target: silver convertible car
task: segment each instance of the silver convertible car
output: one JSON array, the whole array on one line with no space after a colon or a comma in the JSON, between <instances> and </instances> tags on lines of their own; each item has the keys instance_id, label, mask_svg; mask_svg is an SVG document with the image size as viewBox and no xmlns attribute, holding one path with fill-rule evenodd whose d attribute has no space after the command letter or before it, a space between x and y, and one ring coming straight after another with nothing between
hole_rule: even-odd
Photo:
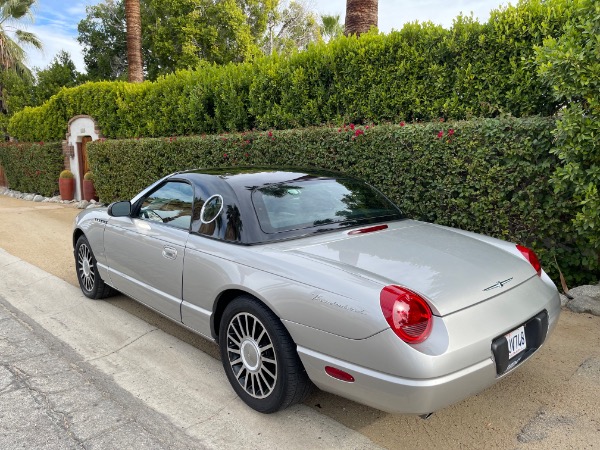
<instances>
[{"instance_id":1,"label":"silver convertible car","mask_svg":"<svg viewBox=\"0 0 600 450\"><path fill-rule=\"evenodd\" d=\"M145 189L130 201L113 202L108 208L86 210L76 217L73 239L77 275L83 293L90 298L103 298L118 290L219 345L224 369L233 389L252 408L266 414L303 400L313 386L388 412L425 415L485 389L513 371L540 348L558 321L561 305L556 287L543 271L533 250L481 235L406 218L397 206L370 185L345 175L318 170L251 168L229 168L173 173Z\"/></svg>"}]
</instances>

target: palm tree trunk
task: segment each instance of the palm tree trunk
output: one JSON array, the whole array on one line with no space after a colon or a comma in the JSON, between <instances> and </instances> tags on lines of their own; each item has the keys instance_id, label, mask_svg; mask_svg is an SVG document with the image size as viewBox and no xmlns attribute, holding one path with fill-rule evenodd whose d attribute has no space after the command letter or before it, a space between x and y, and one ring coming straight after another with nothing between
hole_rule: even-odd
<instances>
[{"instance_id":1,"label":"palm tree trunk","mask_svg":"<svg viewBox=\"0 0 600 450\"><path fill-rule=\"evenodd\" d=\"M359 35L368 32L372 26L378 27L378 0L347 0L346 5L345 29L344 34L348 36L354 34Z\"/></svg>"},{"instance_id":2,"label":"palm tree trunk","mask_svg":"<svg viewBox=\"0 0 600 450\"><path fill-rule=\"evenodd\" d=\"M128 72L128 81L138 83L144 81L142 60L141 37L141 25L140 0L125 0L125 10L127 33L127 50Z\"/></svg>"}]
</instances>

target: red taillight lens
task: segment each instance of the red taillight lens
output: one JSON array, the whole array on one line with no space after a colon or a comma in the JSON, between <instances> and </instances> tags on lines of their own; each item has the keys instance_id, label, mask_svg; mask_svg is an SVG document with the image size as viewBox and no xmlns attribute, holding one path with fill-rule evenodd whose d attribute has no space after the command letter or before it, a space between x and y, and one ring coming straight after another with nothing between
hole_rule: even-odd
<instances>
[{"instance_id":1,"label":"red taillight lens","mask_svg":"<svg viewBox=\"0 0 600 450\"><path fill-rule=\"evenodd\" d=\"M380 294L380 303L383 314L386 320L394 332L404 341L408 343L414 344L422 342L430 335L432 324L432 315L431 310L424 299L414 292L402 287L392 285L384 287Z\"/></svg>"},{"instance_id":2,"label":"red taillight lens","mask_svg":"<svg viewBox=\"0 0 600 450\"><path fill-rule=\"evenodd\" d=\"M537 256L534 251L526 247L520 245L516 245L517 248L529 262L537 272L538 276L541 276L542 268Z\"/></svg>"}]
</instances>

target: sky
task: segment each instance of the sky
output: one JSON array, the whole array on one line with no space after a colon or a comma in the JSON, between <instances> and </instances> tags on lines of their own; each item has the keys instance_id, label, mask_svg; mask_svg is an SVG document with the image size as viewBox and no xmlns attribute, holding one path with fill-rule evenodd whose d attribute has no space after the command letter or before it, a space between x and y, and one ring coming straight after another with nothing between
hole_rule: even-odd
<instances>
[{"instance_id":1,"label":"sky","mask_svg":"<svg viewBox=\"0 0 600 450\"><path fill-rule=\"evenodd\" d=\"M57 53L61 50L68 51L78 70L83 72L85 67L81 47L77 41L77 25L85 16L85 6L101 3L99 0L39 0L34 8L34 23L26 26L27 30L36 34L44 44L44 52L27 49L29 67L46 68ZM394 29L400 29L404 23L416 21L431 21L446 27L450 27L454 18L461 13L467 15L472 14L481 21L487 21L491 10L510 3L507 1L489 0L379 0L379 30L386 33ZM312 7L320 14L340 15L342 24L344 20L346 0L311 0Z\"/></svg>"}]
</instances>

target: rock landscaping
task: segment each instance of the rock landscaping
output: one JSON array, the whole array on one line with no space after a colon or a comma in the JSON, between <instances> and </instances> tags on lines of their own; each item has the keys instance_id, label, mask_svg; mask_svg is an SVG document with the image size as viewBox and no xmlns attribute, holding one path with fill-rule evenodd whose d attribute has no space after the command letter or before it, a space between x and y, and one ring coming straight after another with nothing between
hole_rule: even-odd
<instances>
[{"instance_id":1,"label":"rock landscaping","mask_svg":"<svg viewBox=\"0 0 600 450\"><path fill-rule=\"evenodd\" d=\"M68 205L80 209L87 209L105 206L103 203L97 202L94 200L89 201L85 200L77 201L79 200L62 200L60 196L46 197L38 194L28 193L24 193L0 186L0 195L2 195L13 198L22 199L28 201L44 203L58 203Z\"/></svg>"},{"instance_id":2,"label":"rock landscaping","mask_svg":"<svg viewBox=\"0 0 600 450\"><path fill-rule=\"evenodd\" d=\"M572 311L579 313L588 313L593 315L600 316L600 283L596 285L583 285L569 290L568 294L573 299L567 299L566 307Z\"/></svg>"}]
</instances>

